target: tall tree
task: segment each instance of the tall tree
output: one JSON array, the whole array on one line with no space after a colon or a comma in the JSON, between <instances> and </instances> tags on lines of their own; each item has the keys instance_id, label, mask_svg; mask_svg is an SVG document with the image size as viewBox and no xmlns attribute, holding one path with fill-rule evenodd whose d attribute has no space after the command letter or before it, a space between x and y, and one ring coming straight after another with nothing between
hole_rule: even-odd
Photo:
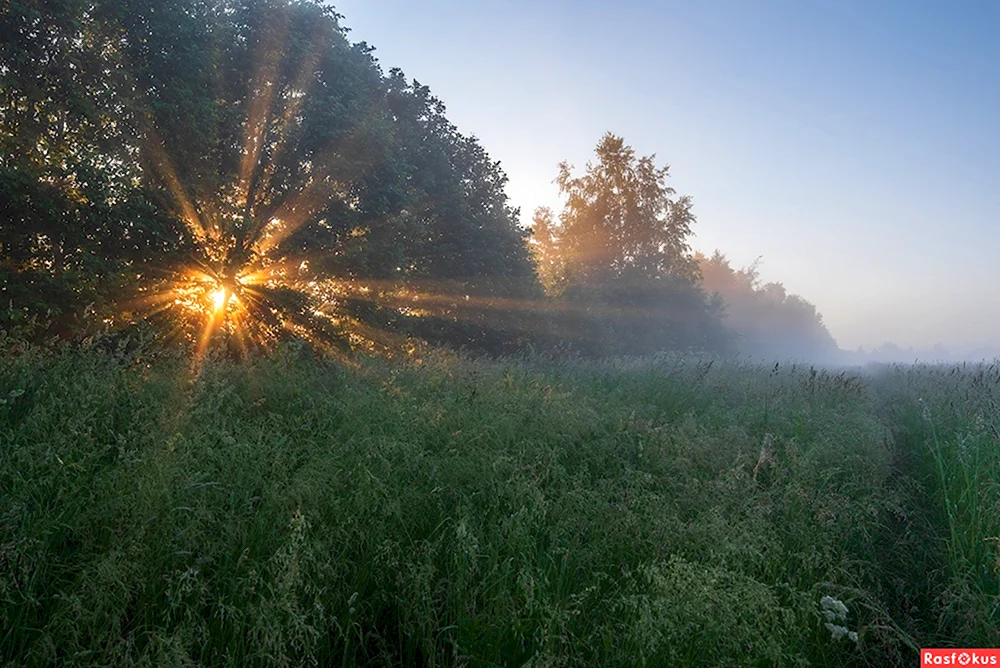
<instances>
[{"instance_id":1,"label":"tall tree","mask_svg":"<svg viewBox=\"0 0 1000 668\"><path fill-rule=\"evenodd\" d=\"M574 175L572 166L561 162L556 180L565 203L557 224L542 211L534 230L545 247L549 266L559 266L564 286L560 305L567 328L579 332L576 346L592 353L646 353L664 349L720 349L726 344L717 306L698 285L698 267L692 256L688 242L695 219L690 198L680 197L667 185L668 167L657 167L654 156L639 157L621 137L608 133L596 144L596 161L588 162L584 175Z\"/></svg>"},{"instance_id":2,"label":"tall tree","mask_svg":"<svg viewBox=\"0 0 1000 668\"><path fill-rule=\"evenodd\" d=\"M666 184L670 167L656 167L655 156L636 157L635 151L620 137L608 132L595 147L597 162L588 162L585 174L575 177L568 162L561 163L556 181L565 200L565 206L560 216L563 253L571 282L584 283L633 271L648 277L673 276L692 281L697 275L697 267L691 257L688 241L694 221L690 197L675 197L675 190Z\"/></svg>"},{"instance_id":3,"label":"tall tree","mask_svg":"<svg viewBox=\"0 0 1000 668\"><path fill-rule=\"evenodd\" d=\"M541 282L547 293L552 296L557 296L561 293L564 286L564 263L559 251L559 239L556 220L553 211L547 207L539 207L534 211L530 245Z\"/></svg>"}]
</instances>

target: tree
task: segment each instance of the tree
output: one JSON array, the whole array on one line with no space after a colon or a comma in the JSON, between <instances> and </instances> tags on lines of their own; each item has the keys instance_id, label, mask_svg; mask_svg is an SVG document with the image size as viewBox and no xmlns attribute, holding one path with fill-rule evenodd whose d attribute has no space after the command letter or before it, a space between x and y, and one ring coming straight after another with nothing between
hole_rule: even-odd
<instances>
[{"instance_id":1,"label":"tree","mask_svg":"<svg viewBox=\"0 0 1000 668\"><path fill-rule=\"evenodd\" d=\"M554 296L560 295L564 287L565 269L559 250L559 240L557 226L554 215L551 209L547 207L540 207L535 210L533 217L532 234L530 242L534 262L538 270L539 277L547 294Z\"/></svg>"},{"instance_id":2,"label":"tree","mask_svg":"<svg viewBox=\"0 0 1000 668\"><path fill-rule=\"evenodd\" d=\"M535 217L536 257L543 258L542 275L550 271L550 283L561 287L559 303L563 330L575 332L575 347L591 354L626 353L648 353L666 349L723 349L727 343L717 306L698 285L698 268L687 244L695 219L690 198L678 196L667 184L668 167L656 167L655 156L638 157L622 138L608 133L596 144L596 162L589 162L583 175L575 176L571 165L561 162L556 180L565 203L557 223L543 210Z\"/></svg>"},{"instance_id":3,"label":"tree","mask_svg":"<svg viewBox=\"0 0 1000 668\"><path fill-rule=\"evenodd\" d=\"M588 163L584 176L572 176L572 166L565 162L561 163L556 181L565 200L565 206L560 216L561 247L570 282L582 284L622 275L628 271L650 278L672 276L687 280L695 280L698 268L691 258L688 240L694 220L690 197L674 197L675 191L665 184L670 167L657 168L654 155L636 158L634 150L620 137L607 133L595 148L597 163Z\"/></svg>"},{"instance_id":4,"label":"tree","mask_svg":"<svg viewBox=\"0 0 1000 668\"><path fill-rule=\"evenodd\" d=\"M737 348L744 354L786 358L799 358L822 361L836 360L839 352L837 345L814 305L796 295L790 295L781 283L773 282L764 284L760 282L756 262L743 269L734 269L722 253L717 250L710 258L698 253L695 257L701 269L703 285L706 290L719 296L725 304L725 322L737 335Z\"/></svg>"}]
</instances>

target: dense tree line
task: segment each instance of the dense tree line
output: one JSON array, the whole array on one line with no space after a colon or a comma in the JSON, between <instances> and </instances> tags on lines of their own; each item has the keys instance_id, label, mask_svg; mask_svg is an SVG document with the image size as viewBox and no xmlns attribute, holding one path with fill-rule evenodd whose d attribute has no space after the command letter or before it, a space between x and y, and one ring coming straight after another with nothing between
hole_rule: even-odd
<instances>
[{"instance_id":1,"label":"dense tree line","mask_svg":"<svg viewBox=\"0 0 1000 668\"><path fill-rule=\"evenodd\" d=\"M691 202L667 186L668 171L609 133L597 144L596 158L581 175L562 163L556 179L565 202L561 212L537 211L533 231L521 227L505 193L506 175L475 139L458 131L429 89L397 70L383 72L367 44L351 42L335 10L312 0L30 0L7 3L0 16L0 327L34 323L36 335L75 339L149 324L162 337L204 346L212 339L262 346L290 336L392 352L420 339L494 353L531 348L591 355L648 353L666 349L731 351L736 340L726 324L726 308L687 244L695 221Z\"/></svg>"},{"instance_id":2,"label":"dense tree line","mask_svg":"<svg viewBox=\"0 0 1000 668\"><path fill-rule=\"evenodd\" d=\"M753 357L792 358L829 362L839 362L839 348L813 304L794 294L789 294L783 285L777 282L761 283L756 263L740 270L732 267L724 254L717 250L711 257L695 254L705 289L719 296L724 304L725 322L735 336L734 346L737 351Z\"/></svg>"},{"instance_id":3,"label":"dense tree line","mask_svg":"<svg viewBox=\"0 0 1000 668\"><path fill-rule=\"evenodd\" d=\"M189 269L217 283L242 297L260 342L306 330L346 340L357 332L406 330L404 310L387 307L408 287L436 293L432 316L448 322L466 296L527 298L537 294L537 282L522 230L504 192L506 177L475 139L463 135L445 118L443 105L425 87L396 71L383 73L366 45L349 43L336 12L317 3L254 0L36 1L10 5L0 20L3 104L0 110L0 235L2 239L4 318L41 315L55 333L68 336L109 323L127 323L161 315L166 320L189 319L195 331L203 321Z\"/></svg>"}]
</instances>

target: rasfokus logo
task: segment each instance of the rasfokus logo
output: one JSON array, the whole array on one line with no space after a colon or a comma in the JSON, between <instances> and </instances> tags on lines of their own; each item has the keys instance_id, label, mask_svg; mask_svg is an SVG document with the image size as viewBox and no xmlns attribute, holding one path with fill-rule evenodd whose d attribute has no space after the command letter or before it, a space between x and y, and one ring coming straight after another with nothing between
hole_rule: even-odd
<instances>
[{"instance_id":1,"label":"rasfokus logo","mask_svg":"<svg viewBox=\"0 0 1000 668\"><path fill-rule=\"evenodd\" d=\"M965 648L961 649L951 648L946 649L929 648L920 650L921 660L921 666L1000 666L1000 649L971 649Z\"/></svg>"}]
</instances>

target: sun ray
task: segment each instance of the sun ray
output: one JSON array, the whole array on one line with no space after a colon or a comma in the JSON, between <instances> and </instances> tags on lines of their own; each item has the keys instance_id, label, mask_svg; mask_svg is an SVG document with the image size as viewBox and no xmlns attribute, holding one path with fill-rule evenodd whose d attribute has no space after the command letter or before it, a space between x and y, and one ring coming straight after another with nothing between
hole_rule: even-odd
<instances>
[{"instance_id":1,"label":"sun ray","mask_svg":"<svg viewBox=\"0 0 1000 668\"><path fill-rule=\"evenodd\" d=\"M148 128L144 133L144 141L146 154L151 158L150 163L159 178L166 187L179 210L182 219L195 239L203 241L208 237L208 233L194 204L180 180L159 136L153 128Z\"/></svg>"},{"instance_id":2,"label":"sun ray","mask_svg":"<svg viewBox=\"0 0 1000 668\"><path fill-rule=\"evenodd\" d=\"M406 288L402 281L364 281L348 275L329 277L343 249L364 242L367 236L329 227L329 237L342 247L310 252L287 242L302 228L322 218L334 202L354 210L353 189L366 170L388 150L376 139L379 120L373 115L314 153L309 161L292 166L291 173L299 178L298 188L275 183L277 170L288 167L279 163L310 88L316 83L316 67L326 40L326 28L316 27L308 37L290 78L285 76L290 19L282 13L257 42L238 162L232 181L212 193L197 191L197 199L183 183L154 127L143 129L143 148L150 166L171 197L196 249L179 270L152 272L128 307L152 317L172 312L177 324L170 332L186 338L193 347L195 364L199 365L215 342L225 340L242 355L255 346L265 347L291 335L337 351L340 340L364 350L390 356L412 347L406 336L373 326L347 312L354 304L370 302L378 308L400 304L408 316L447 313L464 294L460 285L425 285ZM389 213L365 219L364 229L371 229L389 220ZM464 307L489 308L488 298L464 298Z\"/></svg>"},{"instance_id":3,"label":"sun ray","mask_svg":"<svg viewBox=\"0 0 1000 668\"><path fill-rule=\"evenodd\" d=\"M244 206L246 214L250 212L253 206L254 192L254 180L260 166L260 161L270 120L274 92L278 85L279 66L288 30L288 16L279 12L263 35L262 43L257 50L249 104L244 132L243 153L237 181L237 197Z\"/></svg>"},{"instance_id":4,"label":"sun ray","mask_svg":"<svg viewBox=\"0 0 1000 668\"><path fill-rule=\"evenodd\" d=\"M254 243L254 250L263 255L278 247L307 222L314 218L322 209L326 207L335 195L346 196L345 184L332 178L327 169L312 177L302 190L289 196L280 204L270 220L274 224Z\"/></svg>"},{"instance_id":5,"label":"sun ray","mask_svg":"<svg viewBox=\"0 0 1000 668\"><path fill-rule=\"evenodd\" d=\"M317 24L313 29L308 49L290 89L286 91L287 100L277 129L276 138L267 162L260 166L258 182L254 190L261 193L265 192L269 189L275 170L288 138L292 124L315 81L314 72L325 42L326 33L322 24ZM259 217L251 230L249 238L252 242L268 222L267 218ZM256 195L247 184L247 212L255 209ZM255 160L260 161L260 151L258 150Z\"/></svg>"}]
</instances>

